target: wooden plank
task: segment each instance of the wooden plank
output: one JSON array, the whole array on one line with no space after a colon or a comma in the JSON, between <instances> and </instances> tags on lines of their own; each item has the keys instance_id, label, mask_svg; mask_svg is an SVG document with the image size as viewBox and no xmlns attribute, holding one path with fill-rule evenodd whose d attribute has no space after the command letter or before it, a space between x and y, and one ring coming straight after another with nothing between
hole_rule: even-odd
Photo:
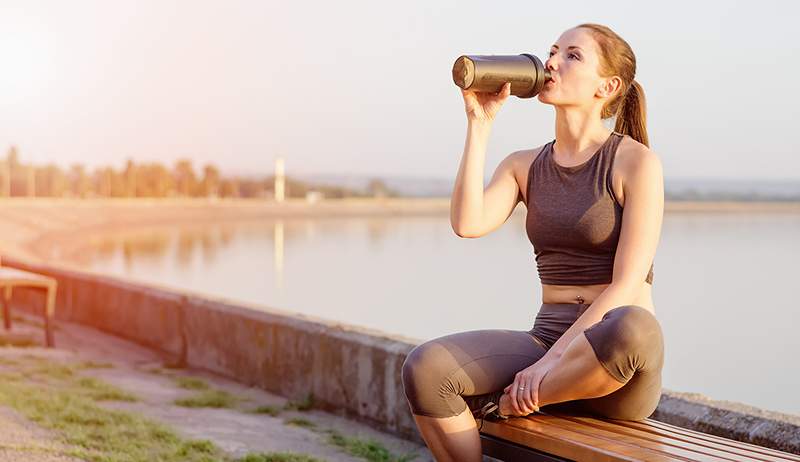
<instances>
[{"instance_id":1,"label":"wooden plank","mask_svg":"<svg viewBox=\"0 0 800 462\"><path fill-rule=\"evenodd\" d=\"M758 461L781 461L771 457L765 457L757 453L745 451L732 451L730 447L715 447L699 444L688 438L677 439L671 436L647 431L595 418L558 414L560 418L551 420L552 424L569 428L579 427L588 434L602 435L635 444L648 449L691 458L711 458L711 460L726 460L742 462L757 460Z\"/></svg>"},{"instance_id":2,"label":"wooden plank","mask_svg":"<svg viewBox=\"0 0 800 462\"><path fill-rule=\"evenodd\" d=\"M659 461L663 460L710 461L714 460L775 462L800 461L800 457L793 454L683 428L650 419L643 421L630 421L611 419L600 419L591 416L541 412L525 418L512 418L504 422L484 421L484 433L504 440L510 444L532 447L558 456L576 460L596 460L600 461L635 460ZM518 460L537 460L533 459L513 459Z\"/></svg>"},{"instance_id":3,"label":"wooden plank","mask_svg":"<svg viewBox=\"0 0 800 462\"><path fill-rule=\"evenodd\" d=\"M751 454L753 453L758 454L763 457L770 457L773 459L763 459L766 460L787 461L800 462L800 456L790 453L745 442L729 439L721 436L709 434L651 419L647 419L644 423L632 421L615 420L608 419L616 424L640 429L644 431L657 432L676 439L682 438L698 444L708 445L712 447L726 448L743 453Z\"/></svg>"},{"instance_id":4,"label":"wooden plank","mask_svg":"<svg viewBox=\"0 0 800 462\"><path fill-rule=\"evenodd\" d=\"M632 444L601 436L595 436L549 424L546 420L554 418L544 414L536 414L536 418L525 418L513 417L501 422L484 421L483 432L499 438L525 446L532 447L547 453L574 460L588 460L602 462L633 461L651 461L655 462L670 461L691 461L714 460L709 458L692 458L666 454L645 449Z\"/></svg>"}]
</instances>

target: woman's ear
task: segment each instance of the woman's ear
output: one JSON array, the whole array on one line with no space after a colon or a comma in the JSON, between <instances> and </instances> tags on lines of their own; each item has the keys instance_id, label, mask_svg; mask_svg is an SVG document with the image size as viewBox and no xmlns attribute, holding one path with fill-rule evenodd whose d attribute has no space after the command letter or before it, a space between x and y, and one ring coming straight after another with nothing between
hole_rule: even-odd
<instances>
[{"instance_id":1,"label":"woman's ear","mask_svg":"<svg viewBox=\"0 0 800 462\"><path fill-rule=\"evenodd\" d=\"M614 76L604 80L598 88L597 95L601 97L610 97L620 90L622 86L622 80L618 76Z\"/></svg>"}]
</instances>

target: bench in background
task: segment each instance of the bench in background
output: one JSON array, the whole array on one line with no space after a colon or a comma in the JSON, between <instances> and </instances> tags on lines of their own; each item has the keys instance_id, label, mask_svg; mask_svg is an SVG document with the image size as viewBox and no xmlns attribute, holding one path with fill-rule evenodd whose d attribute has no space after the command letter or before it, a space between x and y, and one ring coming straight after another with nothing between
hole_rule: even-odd
<instances>
[{"instance_id":1,"label":"bench in background","mask_svg":"<svg viewBox=\"0 0 800 462\"><path fill-rule=\"evenodd\" d=\"M45 296L45 301L43 313L45 336L45 343L47 347L54 347L53 328L53 319L55 304L57 285L56 279L51 277L36 273L13 268L0 266L0 290L2 290L3 314L5 329L10 331L11 327L10 301L14 287L25 287L43 291Z\"/></svg>"}]
</instances>

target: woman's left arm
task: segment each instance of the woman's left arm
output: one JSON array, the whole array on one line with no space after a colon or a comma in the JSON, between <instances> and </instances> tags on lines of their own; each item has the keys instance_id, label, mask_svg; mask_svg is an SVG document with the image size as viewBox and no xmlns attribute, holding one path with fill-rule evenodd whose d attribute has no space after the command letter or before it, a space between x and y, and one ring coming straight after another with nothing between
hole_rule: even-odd
<instances>
[{"instance_id":1,"label":"woman's left arm","mask_svg":"<svg viewBox=\"0 0 800 462\"><path fill-rule=\"evenodd\" d=\"M656 250L660 237L664 206L663 170L659 157L646 147L640 146L639 151L630 157L629 173L623 177L624 207L619 240L614 260L612 282L592 303L573 325L555 342L542 359L557 360L573 339L589 327L600 321L606 312L615 307L632 304L645 280L655 256Z\"/></svg>"}]
</instances>

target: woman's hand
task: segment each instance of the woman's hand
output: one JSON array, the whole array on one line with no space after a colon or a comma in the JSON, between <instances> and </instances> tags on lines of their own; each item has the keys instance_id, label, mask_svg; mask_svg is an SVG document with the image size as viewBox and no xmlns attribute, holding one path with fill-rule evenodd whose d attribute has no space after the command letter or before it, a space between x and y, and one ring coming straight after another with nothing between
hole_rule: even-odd
<instances>
[{"instance_id":1,"label":"woman's hand","mask_svg":"<svg viewBox=\"0 0 800 462\"><path fill-rule=\"evenodd\" d=\"M511 85L508 81L498 93L484 92L477 92L470 90L461 90L464 100L468 121L487 122L492 122L500 108L510 94L511 90Z\"/></svg>"},{"instance_id":2,"label":"woman's hand","mask_svg":"<svg viewBox=\"0 0 800 462\"><path fill-rule=\"evenodd\" d=\"M542 359L516 374L514 382L506 387L504 391L509 397L509 402L513 410L512 415L528 415L535 411L539 405L539 387L542 380L547 374L556 364L555 360Z\"/></svg>"}]
</instances>

